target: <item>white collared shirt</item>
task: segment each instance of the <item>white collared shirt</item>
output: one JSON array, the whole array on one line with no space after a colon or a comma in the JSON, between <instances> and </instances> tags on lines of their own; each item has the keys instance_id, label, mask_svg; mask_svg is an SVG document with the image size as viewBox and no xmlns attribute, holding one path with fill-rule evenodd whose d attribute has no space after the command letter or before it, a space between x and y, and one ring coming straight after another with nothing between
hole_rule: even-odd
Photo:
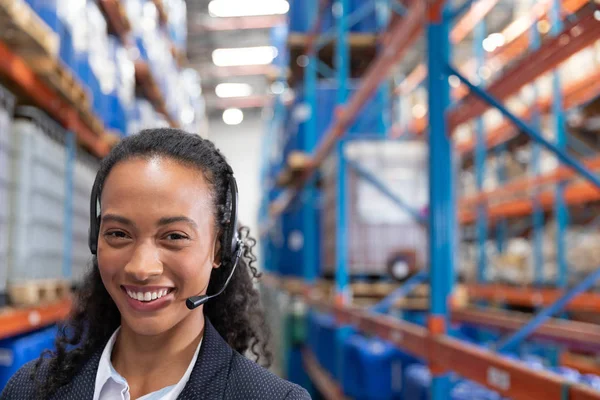
<instances>
[{"instance_id":1,"label":"white collared shirt","mask_svg":"<svg viewBox=\"0 0 600 400\"><path fill-rule=\"evenodd\" d=\"M131 400L130 395L129 386L127 382L114 368L111 361L111 355L120 327L115 330L104 349L99 364L96 376L94 395L93 400ZM166 387L138 398L137 400L176 400L177 397L183 390L188 381L197 359L202 342L201 338L194 355L185 373L177 384Z\"/></svg>"}]
</instances>

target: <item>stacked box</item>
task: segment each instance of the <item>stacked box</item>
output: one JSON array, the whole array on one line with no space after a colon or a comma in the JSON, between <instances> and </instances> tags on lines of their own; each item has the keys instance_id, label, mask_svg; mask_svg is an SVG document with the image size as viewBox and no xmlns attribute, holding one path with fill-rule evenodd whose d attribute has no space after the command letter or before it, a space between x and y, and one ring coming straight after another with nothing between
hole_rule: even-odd
<instances>
[{"instance_id":1,"label":"stacked box","mask_svg":"<svg viewBox=\"0 0 600 400\"><path fill-rule=\"evenodd\" d=\"M413 217L348 168L347 196L348 208L348 272L353 275L387 275L387 263L397 253L409 253L414 255L415 263L411 266L412 270L426 267L428 263L427 245L428 239L426 227L417 223ZM424 216L428 205L428 183L427 144L419 142L397 142L385 140L353 140L345 143L345 157L357 163L374 175L416 212ZM340 204L337 196L338 186L337 155L333 155L326 162L322 170L324 185L324 201L322 217L323 261L325 272L333 274L335 270L336 256L336 213Z\"/></svg>"},{"instance_id":2,"label":"stacked box","mask_svg":"<svg viewBox=\"0 0 600 400\"><path fill-rule=\"evenodd\" d=\"M5 303L6 286L8 270L9 245L8 244L9 231L10 201L10 196L12 185L12 180L10 174L10 161L12 156L11 131L14 97L8 90L0 86L0 306Z\"/></svg>"},{"instance_id":3,"label":"stacked box","mask_svg":"<svg viewBox=\"0 0 600 400\"><path fill-rule=\"evenodd\" d=\"M13 256L9 259L8 284L16 284L36 280L59 279L63 277L65 215L66 165L65 131L41 111L30 106L17 109L11 137L11 143L14 150L12 162L11 179L14 184L11 213L9 244Z\"/></svg>"}]
</instances>

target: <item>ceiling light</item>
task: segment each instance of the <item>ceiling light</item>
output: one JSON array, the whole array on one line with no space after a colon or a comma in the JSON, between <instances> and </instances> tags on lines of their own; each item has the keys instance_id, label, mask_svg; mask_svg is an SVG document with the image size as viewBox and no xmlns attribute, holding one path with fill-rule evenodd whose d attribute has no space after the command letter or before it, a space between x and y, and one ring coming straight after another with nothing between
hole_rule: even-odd
<instances>
[{"instance_id":1,"label":"ceiling light","mask_svg":"<svg viewBox=\"0 0 600 400\"><path fill-rule=\"evenodd\" d=\"M548 20L543 19L545 20L540 20L537 24L537 28L539 32L543 34L547 34L550 30L551 26Z\"/></svg>"},{"instance_id":2,"label":"ceiling light","mask_svg":"<svg viewBox=\"0 0 600 400\"><path fill-rule=\"evenodd\" d=\"M456 88L460 86L460 79L455 75L451 75L449 78L449 83L451 87Z\"/></svg>"},{"instance_id":3,"label":"ceiling light","mask_svg":"<svg viewBox=\"0 0 600 400\"><path fill-rule=\"evenodd\" d=\"M252 88L249 84L245 83L221 83L216 86L215 91L216 95L221 98L242 97L246 97L252 95Z\"/></svg>"},{"instance_id":4,"label":"ceiling light","mask_svg":"<svg viewBox=\"0 0 600 400\"><path fill-rule=\"evenodd\" d=\"M213 17L233 17L286 14L289 10L290 7L288 1L284 0L263 0L259 1L239 0L212 0L208 6L209 14Z\"/></svg>"},{"instance_id":5,"label":"ceiling light","mask_svg":"<svg viewBox=\"0 0 600 400\"><path fill-rule=\"evenodd\" d=\"M284 91L285 87L283 83L281 82L274 82L271 86L271 90L273 94L282 94Z\"/></svg>"},{"instance_id":6,"label":"ceiling light","mask_svg":"<svg viewBox=\"0 0 600 400\"><path fill-rule=\"evenodd\" d=\"M492 52L505 44L505 39L503 34L501 33L491 33L487 38L483 40L483 48L488 52Z\"/></svg>"},{"instance_id":7,"label":"ceiling light","mask_svg":"<svg viewBox=\"0 0 600 400\"><path fill-rule=\"evenodd\" d=\"M244 119L243 113L240 109L236 108L229 108L224 111L222 117L225 124L230 125L236 125L240 124L243 120L243 117Z\"/></svg>"},{"instance_id":8,"label":"ceiling light","mask_svg":"<svg viewBox=\"0 0 600 400\"><path fill-rule=\"evenodd\" d=\"M235 66L258 65L267 65L271 63L278 53L276 48L272 46L260 46L256 47L236 48L224 48L213 50L212 55L213 63L217 66Z\"/></svg>"},{"instance_id":9,"label":"ceiling light","mask_svg":"<svg viewBox=\"0 0 600 400\"><path fill-rule=\"evenodd\" d=\"M419 119L425 117L427 111L424 105L419 103L417 104L415 104L412 108L412 113L413 117Z\"/></svg>"}]
</instances>

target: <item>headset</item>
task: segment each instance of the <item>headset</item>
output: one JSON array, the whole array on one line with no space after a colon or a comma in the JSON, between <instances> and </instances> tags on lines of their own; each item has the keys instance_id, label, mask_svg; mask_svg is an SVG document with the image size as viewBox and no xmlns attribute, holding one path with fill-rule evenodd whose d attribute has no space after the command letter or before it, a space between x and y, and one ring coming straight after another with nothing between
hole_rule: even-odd
<instances>
[{"instance_id":1,"label":"headset","mask_svg":"<svg viewBox=\"0 0 600 400\"><path fill-rule=\"evenodd\" d=\"M240 258L242 256L245 246L240 238L237 230L238 226L237 216L238 192L237 184L232 169L228 165L228 179L229 193L231 197L231 209L227 220L225 221L226 227L222 237L221 248L221 260L222 264L232 264L232 269L223 287L216 293L212 295L200 295L189 297L186 301L186 305L188 309L192 310L207 302L211 299L220 295L227 287L234 273ZM100 188L100 175L98 172L92 189L90 203L90 228L88 242L90 250L93 255L97 255L97 247L99 235L101 216L99 212L100 208L100 200L99 196Z\"/></svg>"}]
</instances>

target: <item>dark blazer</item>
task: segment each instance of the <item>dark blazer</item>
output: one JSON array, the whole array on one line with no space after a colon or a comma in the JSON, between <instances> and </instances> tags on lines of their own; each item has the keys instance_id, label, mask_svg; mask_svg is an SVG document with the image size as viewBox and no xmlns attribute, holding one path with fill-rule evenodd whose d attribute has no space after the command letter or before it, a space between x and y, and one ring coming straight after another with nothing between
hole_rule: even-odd
<instances>
[{"instance_id":1,"label":"dark blazer","mask_svg":"<svg viewBox=\"0 0 600 400\"><path fill-rule=\"evenodd\" d=\"M182 400L211 399L244 400L258 399L275 400L307 400L311 398L305 389L282 379L236 352L225 342L207 318L206 320L204 336L198 357L188 382L178 399ZM97 351L68 384L60 388L51 400L84 400L93 398L96 374L103 349ZM35 389L34 384L29 377L35 361L27 364L18 371L11 379L0 396L0 400L28 400L33 398ZM47 365L43 365L39 374L47 374Z\"/></svg>"}]
</instances>

